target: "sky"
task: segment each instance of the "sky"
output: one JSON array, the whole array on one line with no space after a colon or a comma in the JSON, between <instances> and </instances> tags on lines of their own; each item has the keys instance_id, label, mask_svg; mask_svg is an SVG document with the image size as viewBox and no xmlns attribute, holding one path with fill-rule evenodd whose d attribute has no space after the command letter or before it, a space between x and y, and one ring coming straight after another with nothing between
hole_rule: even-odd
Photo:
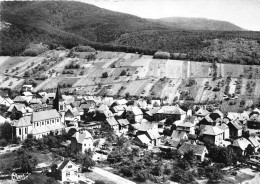
<instances>
[{"instance_id":1,"label":"sky","mask_svg":"<svg viewBox=\"0 0 260 184\"><path fill-rule=\"evenodd\" d=\"M130 14L138 16L144 18L150 18L177 17L193 17L206 18L210 19L227 21L235 24L247 30L260 31L260 0L77 0L88 3L107 9L111 10Z\"/></svg>"}]
</instances>

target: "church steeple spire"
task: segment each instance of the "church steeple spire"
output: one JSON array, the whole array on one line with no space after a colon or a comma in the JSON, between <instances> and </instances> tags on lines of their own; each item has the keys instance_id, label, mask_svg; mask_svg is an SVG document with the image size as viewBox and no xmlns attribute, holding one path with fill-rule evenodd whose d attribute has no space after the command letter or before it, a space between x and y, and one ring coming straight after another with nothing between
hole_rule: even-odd
<instances>
[{"instance_id":1,"label":"church steeple spire","mask_svg":"<svg viewBox=\"0 0 260 184\"><path fill-rule=\"evenodd\" d=\"M58 111L62 111L64 110L63 103L64 100L63 100L60 88L60 87L59 83L56 90L56 94L55 97L53 101L53 108L57 110Z\"/></svg>"}]
</instances>

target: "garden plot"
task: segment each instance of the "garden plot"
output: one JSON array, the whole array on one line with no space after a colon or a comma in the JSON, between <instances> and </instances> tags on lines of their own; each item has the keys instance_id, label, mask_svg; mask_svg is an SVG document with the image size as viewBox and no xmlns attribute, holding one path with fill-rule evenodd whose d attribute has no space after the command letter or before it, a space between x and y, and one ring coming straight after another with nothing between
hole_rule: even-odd
<instances>
[{"instance_id":1,"label":"garden plot","mask_svg":"<svg viewBox=\"0 0 260 184\"><path fill-rule=\"evenodd\" d=\"M176 94L178 88L181 83L182 80L180 79L170 79L169 81L162 90L160 98L162 98L167 97L167 101L168 103L172 103L174 98L175 98Z\"/></svg>"},{"instance_id":2,"label":"garden plot","mask_svg":"<svg viewBox=\"0 0 260 184\"><path fill-rule=\"evenodd\" d=\"M150 91L150 94L149 95L153 97L160 97L163 89L167 84L169 81L169 79L165 79L161 80L161 79L157 81L152 87Z\"/></svg>"},{"instance_id":3,"label":"garden plot","mask_svg":"<svg viewBox=\"0 0 260 184\"><path fill-rule=\"evenodd\" d=\"M63 73L61 72L64 70L65 66L71 63L72 61L72 59L70 58L68 58L62 61L56 65L52 67L44 73L46 74L50 73L48 72L54 70L57 72Z\"/></svg>"},{"instance_id":4,"label":"garden plot","mask_svg":"<svg viewBox=\"0 0 260 184\"><path fill-rule=\"evenodd\" d=\"M233 95L231 94L235 94L236 84L237 79L232 78L229 85L229 90L228 94Z\"/></svg>"},{"instance_id":5,"label":"garden plot","mask_svg":"<svg viewBox=\"0 0 260 184\"><path fill-rule=\"evenodd\" d=\"M143 88L144 94L143 92L141 96L149 96L150 92L150 91L154 85L159 79L158 78L156 79L149 80L151 81L146 85L144 89Z\"/></svg>"},{"instance_id":6,"label":"garden plot","mask_svg":"<svg viewBox=\"0 0 260 184\"><path fill-rule=\"evenodd\" d=\"M122 56L126 54L124 53L116 52L102 51L103 52L98 52L98 54L96 56L97 59L109 59L122 57Z\"/></svg>"},{"instance_id":7,"label":"garden plot","mask_svg":"<svg viewBox=\"0 0 260 184\"><path fill-rule=\"evenodd\" d=\"M46 83L44 82L39 85L41 85L41 89L45 90L48 89L52 89L56 88L59 83L64 79L64 76L60 76L56 77L48 78L50 79L49 82Z\"/></svg>"},{"instance_id":8,"label":"garden plot","mask_svg":"<svg viewBox=\"0 0 260 184\"><path fill-rule=\"evenodd\" d=\"M145 55L141 57L140 57L131 64L131 66L136 66L139 67L137 66L142 67L149 67L150 63L153 59L153 58L154 57Z\"/></svg>"},{"instance_id":9,"label":"garden plot","mask_svg":"<svg viewBox=\"0 0 260 184\"><path fill-rule=\"evenodd\" d=\"M254 95L257 99L258 98L260 97L260 79L256 79L256 85L254 93Z\"/></svg>"},{"instance_id":10,"label":"garden plot","mask_svg":"<svg viewBox=\"0 0 260 184\"><path fill-rule=\"evenodd\" d=\"M137 60L138 58L139 60L139 56L135 54L130 54L132 55L127 55L123 57L123 61L121 62L120 66L131 66L133 62Z\"/></svg>"},{"instance_id":11,"label":"garden plot","mask_svg":"<svg viewBox=\"0 0 260 184\"><path fill-rule=\"evenodd\" d=\"M116 83L112 85L112 86L108 91L108 95L109 95L113 96L117 94L121 87L125 85L125 83Z\"/></svg>"},{"instance_id":12,"label":"garden plot","mask_svg":"<svg viewBox=\"0 0 260 184\"><path fill-rule=\"evenodd\" d=\"M23 79L8 77L9 79L5 81L2 82L0 86L2 88L8 88L13 89L18 85L22 84L24 81L24 79Z\"/></svg>"},{"instance_id":13,"label":"garden plot","mask_svg":"<svg viewBox=\"0 0 260 184\"><path fill-rule=\"evenodd\" d=\"M91 85L95 85L95 83L93 79L94 78L86 77L82 77L72 86L75 87L86 86Z\"/></svg>"},{"instance_id":14,"label":"garden plot","mask_svg":"<svg viewBox=\"0 0 260 184\"><path fill-rule=\"evenodd\" d=\"M164 66L166 70L166 77L171 78L180 78L182 77L183 65L183 61L177 60L167 60L166 65Z\"/></svg>"},{"instance_id":15,"label":"garden plot","mask_svg":"<svg viewBox=\"0 0 260 184\"><path fill-rule=\"evenodd\" d=\"M24 63L20 63L22 64L15 66L20 68L17 70L15 70L19 73L18 74L17 76L21 76L24 75L24 72L29 70L35 67L39 64L41 64L44 59L44 57L36 57L32 58L28 60L27 59Z\"/></svg>"},{"instance_id":16,"label":"garden plot","mask_svg":"<svg viewBox=\"0 0 260 184\"><path fill-rule=\"evenodd\" d=\"M224 64L223 66L224 72L225 73L221 75L224 77L230 76L235 78L239 77L239 76L244 74L244 66L242 65L235 65L234 67L234 64Z\"/></svg>"},{"instance_id":17,"label":"garden plot","mask_svg":"<svg viewBox=\"0 0 260 184\"><path fill-rule=\"evenodd\" d=\"M190 71L190 77L197 77L202 78L209 77L209 73L210 73L209 69L211 65L209 63L201 62L191 62Z\"/></svg>"},{"instance_id":18,"label":"garden plot","mask_svg":"<svg viewBox=\"0 0 260 184\"><path fill-rule=\"evenodd\" d=\"M16 67L20 67L21 66L25 63L26 63L27 60L33 59L33 57L10 57L7 59L2 63L1 63L0 67L2 72L5 72L7 69L9 73L12 69L16 69Z\"/></svg>"},{"instance_id":19,"label":"garden plot","mask_svg":"<svg viewBox=\"0 0 260 184\"><path fill-rule=\"evenodd\" d=\"M106 68L110 67L112 63L113 63L117 60L119 59L117 58L114 58L110 59L106 59L104 65L103 64L102 68Z\"/></svg>"},{"instance_id":20,"label":"garden plot","mask_svg":"<svg viewBox=\"0 0 260 184\"><path fill-rule=\"evenodd\" d=\"M150 80L145 79L147 80L142 80L141 79L142 83L136 90L134 94L134 95L139 96L141 95L144 89L150 82Z\"/></svg>"},{"instance_id":21,"label":"garden plot","mask_svg":"<svg viewBox=\"0 0 260 184\"><path fill-rule=\"evenodd\" d=\"M246 84L247 86L248 79L243 79L242 81L241 94L241 95L245 95L246 93Z\"/></svg>"},{"instance_id":22,"label":"garden plot","mask_svg":"<svg viewBox=\"0 0 260 184\"><path fill-rule=\"evenodd\" d=\"M144 87L143 84L144 83L147 81L139 80L135 80L137 81L133 81L129 82L122 94L125 95L127 93L128 93L132 96L135 95L138 90L142 91Z\"/></svg>"},{"instance_id":23,"label":"garden plot","mask_svg":"<svg viewBox=\"0 0 260 184\"><path fill-rule=\"evenodd\" d=\"M149 70L148 71L147 76L153 77L162 78L166 76L166 68L165 63L166 65L167 60L163 59L153 59L150 64L149 66Z\"/></svg>"},{"instance_id":24,"label":"garden plot","mask_svg":"<svg viewBox=\"0 0 260 184\"><path fill-rule=\"evenodd\" d=\"M1 66L6 60L10 58L10 56L0 56L0 68Z\"/></svg>"},{"instance_id":25,"label":"garden plot","mask_svg":"<svg viewBox=\"0 0 260 184\"><path fill-rule=\"evenodd\" d=\"M195 98L195 102L200 102L203 95L205 84L208 80L209 82L209 79L207 78L203 78L201 83L199 84L198 82L199 88L197 92L197 94Z\"/></svg>"}]
</instances>

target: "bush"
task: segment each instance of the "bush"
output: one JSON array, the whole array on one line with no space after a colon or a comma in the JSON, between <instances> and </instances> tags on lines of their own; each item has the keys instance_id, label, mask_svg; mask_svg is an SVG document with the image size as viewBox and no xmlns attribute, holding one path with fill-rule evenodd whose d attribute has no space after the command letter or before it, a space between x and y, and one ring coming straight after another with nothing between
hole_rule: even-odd
<instances>
[{"instance_id":1,"label":"bush","mask_svg":"<svg viewBox=\"0 0 260 184\"><path fill-rule=\"evenodd\" d=\"M124 176L128 177L132 177L134 173L132 168L131 167L127 167L126 166L122 167L120 171Z\"/></svg>"},{"instance_id":2,"label":"bush","mask_svg":"<svg viewBox=\"0 0 260 184\"><path fill-rule=\"evenodd\" d=\"M95 180L95 183L93 184L107 184L102 180Z\"/></svg>"},{"instance_id":3,"label":"bush","mask_svg":"<svg viewBox=\"0 0 260 184\"><path fill-rule=\"evenodd\" d=\"M26 49L23 51L22 55L27 56L36 56L48 50L48 46L41 43L37 44L32 43L28 45L27 45Z\"/></svg>"},{"instance_id":4,"label":"bush","mask_svg":"<svg viewBox=\"0 0 260 184\"><path fill-rule=\"evenodd\" d=\"M0 146L4 147L7 146L8 143L7 142L5 139L0 139Z\"/></svg>"},{"instance_id":5,"label":"bush","mask_svg":"<svg viewBox=\"0 0 260 184\"><path fill-rule=\"evenodd\" d=\"M155 58L162 59L169 59L170 57L170 53L161 51L157 51L154 55L153 57Z\"/></svg>"},{"instance_id":6,"label":"bush","mask_svg":"<svg viewBox=\"0 0 260 184\"><path fill-rule=\"evenodd\" d=\"M73 50L77 52L94 52L97 51L93 48L89 46L86 46L80 45L73 48Z\"/></svg>"},{"instance_id":7,"label":"bush","mask_svg":"<svg viewBox=\"0 0 260 184\"><path fill-rule=\"evenodd\" d=\"M145 182L147 180L148 176L147 172L144 170L143 171L139 171L136 175L136 180L140 182Z\"/></svg>"}]
</instances>

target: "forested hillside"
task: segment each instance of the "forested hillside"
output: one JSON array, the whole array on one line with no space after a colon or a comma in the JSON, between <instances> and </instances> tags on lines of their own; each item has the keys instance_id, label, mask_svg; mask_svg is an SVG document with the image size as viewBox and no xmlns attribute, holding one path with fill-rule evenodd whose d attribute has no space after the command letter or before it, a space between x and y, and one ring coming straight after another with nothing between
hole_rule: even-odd
<instances>
[{"instance_id":1,"label":"forested hillside","mask_svg":"<svg viewBox=\"0 0 260 184\"><path fill-rule=\"evenodd\" d=\"M0 37L0 55L19 55L23 52L27 45L33 42L47 44L51 49L59 45L69 48L81 44L90 45L96 49L103 50L130 52L136 52L153 55L158 50L163 50L172 53L185 53L187 57L180 59L190 59L198 61L215 61L249 64L253 63L258 64L258 49L260 37L260 32L242 31L233 31L191 30L190 26L187 31L180 23L174 26L164 25L160 23L144 19L131 15L110 11L91 5L85 3L64 1L34 1L26 2L10 1L1 3L1 16L2 22L6 23L6 26L1 26ZM242 45L243 51L239 53L239 57L237 59L234 52L230 52L228 46L231 42L237 42L233 45L235 50ZM229 29L240 30L238 27L229 23L223 23L218 29L223 30L223 25L230 25ZM238 42L234 41L238 38L246 39L242 42ZM226 58L218 58L223 52ZM216 43L214 39L218 39L222 42ZM214 53L210 52L214 48ZM246 44L253 42L255 44ZM201 23L202 28L204 23Z\"/></svg>"},{"instance_id":2,"label":"forested hillside","mask_svg":"<svg viewBox=\"0 0 260 184\"><path fill-rule=\"evenodd\" d=\"M189 30L207 30L226 31L243 31L243 29L229 22L223 21L214 20L202 18L198 18L178 17L168 17L166 18L156 19L155 21L171 27L178 27L182 29Z\"/></svg>"}]
</instances>

